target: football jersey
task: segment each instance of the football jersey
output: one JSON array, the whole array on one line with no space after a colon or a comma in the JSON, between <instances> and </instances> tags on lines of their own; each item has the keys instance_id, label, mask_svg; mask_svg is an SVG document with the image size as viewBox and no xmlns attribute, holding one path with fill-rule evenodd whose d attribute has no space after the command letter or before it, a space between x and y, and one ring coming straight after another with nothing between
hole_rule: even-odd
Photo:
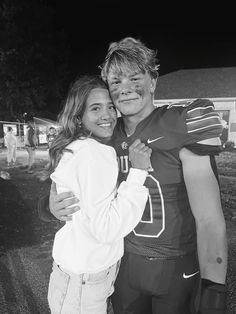
<instances>
[{"instance_id":1,"label":"football jersey","mask_svg":"<svg viewBox=\"0 0 236 314\"><path fill-rule=\"evenodd\" d=\"M179 156L179 152L181 148L185 147L191 150L195 153L203 155L213 155L218 154L221 150L221 144L213 146L201 144L197 142L212 138L219 138L222 131L222 127L219 116L214 109L214 105L211 101L203 99L198 99L192 102L179 103L168 106L156 107L153 112L138 124L134 133L128 138L125 132L122 118L119 118L114 134L112 143L117 153L120 169L119 182L125 180L131 166L128 156L129 154L129 146L138 138L144 143L152 149L151 163L153 170L148 176L145 182L145 186L149 188L149 198L142 219L132 232L125 239L125 249L130 252L137 254L153 257L164 258L171 258L196 251L196 236L195 221L192 214L184 181L181 163Z\"/></svg>"}]
</instances>

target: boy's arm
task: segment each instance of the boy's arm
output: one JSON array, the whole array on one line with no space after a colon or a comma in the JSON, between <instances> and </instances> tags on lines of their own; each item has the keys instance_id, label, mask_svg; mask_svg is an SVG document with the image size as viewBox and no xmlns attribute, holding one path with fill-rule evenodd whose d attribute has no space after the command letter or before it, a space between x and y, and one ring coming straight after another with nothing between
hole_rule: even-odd
<instances>
[{"instance_id":1,"label":"boy's arm","mask_svg":"<svg viewBox=\"0 0 236 314\"><path fill-rule=\"evenodd\" d=\"M49 222L55 220L55 218L61 221L67 221L71 220L71 215L75 212L81 209L77 206L70 208L66 208L76 203L78 203L78 199L70 192L65 192L58 194L57 195L56 185L53 181L51 184L50 194L46 195L39 199L37 207L38 209L38 214L40 219L46 222Z\"/></svg>"},{"instance_id":2,"label":"boy's arm","mask_svg":"<svg viewBox=\"0 0 236 314\"><path fill-rule=\"evenodd\" d=\"M54 220L55 220L55 218L51 213L49 209L49 193L46 195L45 195L38 200L37 207L38 215L41 220L45 222L50 222Z\"/></svg>"},{"instance_id":3,"label":"boy's arm","mask_svg":"<svg viewBox=\"0 0 236 314\"><path fill-rule=\"evenodd\" d=\"M184 178L192 211L196 222L197 238L198 254L202 283L202 298L200 304L200 313L225 313L225 286L227 267L227 247L226 228L225 221L221 205L219 184L212 168L209 156L200 156L191 152L187 149L183 148L180 152L180 157L182 162ZM209 312L209 307L213 306L213 312ZM209 304L210 301L215 304Z\"/></svg>"},{"instance_id":4,"label":"boy's arm","mask_svg":"<svg viewBox=\"0 0 236 314\"><path fill-rule=\"evenodd\" d=\"M57 195L56 184L52 182L50 191L49 204L49 209L51 213L53 216L61 221L67 221L71 220L71 215L80 209L78 205L73 207L69 207L79 202L79 201L74 195L72 192L65 192L58 194Z\"/></svg>"}]
</instances>

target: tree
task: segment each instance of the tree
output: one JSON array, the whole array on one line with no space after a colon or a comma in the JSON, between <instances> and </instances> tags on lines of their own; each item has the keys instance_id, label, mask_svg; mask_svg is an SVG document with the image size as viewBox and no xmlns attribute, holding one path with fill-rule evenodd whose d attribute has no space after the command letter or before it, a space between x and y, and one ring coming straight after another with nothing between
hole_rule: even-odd
<instances>
[{"instance_id":1,"label":"tree","mask_svg":"<svg viewBox=\"0 0 236 314\"><path fill-rule=\"evenodd\" d=\"M61 102L64 96L69 74L68 65L68 61L69 51L66 34L61 29L55 29L54 19L55 15L54 9L49 5L47 1L39 0L2 0L0 7L0 103L1 107L0 116L1 120L9 120L22 119L22 112L29 112L36 115L46 110L53 111L53 106Z\"/></svg>"}]
</instances>

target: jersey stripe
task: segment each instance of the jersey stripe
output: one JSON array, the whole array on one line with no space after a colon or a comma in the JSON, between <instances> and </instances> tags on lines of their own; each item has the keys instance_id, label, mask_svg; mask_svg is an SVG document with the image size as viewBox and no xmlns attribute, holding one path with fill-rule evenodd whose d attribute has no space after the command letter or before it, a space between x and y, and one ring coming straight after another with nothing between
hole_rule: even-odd
<instances>
[{"instance_id":1,"label":"jersey stripe","mask_svg":"<svg viewBox=\"0 0 236 314\"><path fill-rule=\"evenodd\" d=\"M204 130L209 129L213 129L211 130L216 129L221 130L221 128L222 130L221 125L217 124L211 124L213 125L208 126L210 125L206 125L205 127L196 128L192 130L188 130L188 133L195 133L193 132L198 133L196 132Z\"/></svg>"},{"instance_id":2,"label":"jersey stripe","mask_svg":"<svg viewBox=\"0 0 236 314\"><path fill-rule=\"evenodd\" d=\"M221 146L221 141L219 137L214 137L216 138L210 138L203 140L202 140L196 143L203 145L219 146Z\"/></svg>"},{"instance_id":3,"label":"jersey stripe","mask_svg":"<svg viewBox=\"0 0 236 314\"><path fill-rule=\"evenodd\" d=\"M223 127L220 121L219 117L216 117L212 116L214 117L209 117L202 119L194 121L188 122L186 123L187 127L187 132L190 133L197 132L201 130L210 129L214 129L219 130L216 132L220 134L217 135L220 135L223 129Z\"/></svg>"},{"instance_id":4,"label":"jersey stripe","mask_svg":"<svg viewBox=\"0 0 236 314\"><path fill-rule=\"evenodd\" d=\"M211 130L216 132L216 135L220 135L223 129L223 127L220 118L218 114L214 109L214 105L212 103L212 105L196 107L187 111L186 124L188 133L197 133L206 130L211 131Z\"/></svg>"},{"instance_id":5,"label":"jersey stripe","mask_svg":"<svg viewBox=\"0 0 236 314\"><path fill-rule=\"evenodd\" d=\"M200 124L201 122L205 124L209 124L208 123L211 125L212 123L216 123L222 125L219 117L214 115L210 115L210 116L201 117L198 119L192 120L194 119L185 119L189 122L186 122L187 125L196 124ZM206 121L206 120L210 120L211 121Z\"/></svg>"},{"instance_id":6,"label":"jersey stripe","mask_svg":"<svg viewBox=\"0 0 236 314\"><path fill-rule=\"evenodd\" d=\"M212 113L213 114L218 115L214 110L214 109L213 105L209 106L203 107L198 107L191 109L187 111L187 120L190 119L192 119L204 116L204 115Z\"/></svg>"},{"instance_id":7,"label":"jersey stripe","mask_svg":"<svg viewBox=\"0 0 236 314\"><path fill-rule=\"evenodd\" d=\"M175 107L187 107L193 102L184 102L186 101L182 102L174 103L168 105L167 109L169 109Z\"/></svg>"}]
</instances>

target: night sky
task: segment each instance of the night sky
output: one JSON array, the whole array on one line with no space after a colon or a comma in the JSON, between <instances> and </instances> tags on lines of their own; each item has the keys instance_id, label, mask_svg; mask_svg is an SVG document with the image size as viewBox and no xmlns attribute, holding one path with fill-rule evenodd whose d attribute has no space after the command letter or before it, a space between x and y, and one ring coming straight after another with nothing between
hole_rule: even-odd
<instances>
[{"instance_id":1,"label":"night sky","mask_svg":"<svg viewBox=\"0 0 236 314\"><path fill-rule=\"evenodd\" d=\"M110 42L115 41L127 36L132 36L140 39L150 47L158 51L161 66L160 71L161 75L181 69L236 66L236 24L229 7L225 9L222 3L220 7L208 8L204 6L200 7L191 2L190 7L174 7L169 1L164 8L147 1L141 2L123 1L115 2L111 0L107 2L99 1L100 2L84 1L82 5L78 5L79 1L67 1L63 2L50 0L56 12L54 22L56 28L63 29L67 33L71 50L70 59L76 73L98 73L98 66L103 60Z\"/></svg>"}]
</instances>

